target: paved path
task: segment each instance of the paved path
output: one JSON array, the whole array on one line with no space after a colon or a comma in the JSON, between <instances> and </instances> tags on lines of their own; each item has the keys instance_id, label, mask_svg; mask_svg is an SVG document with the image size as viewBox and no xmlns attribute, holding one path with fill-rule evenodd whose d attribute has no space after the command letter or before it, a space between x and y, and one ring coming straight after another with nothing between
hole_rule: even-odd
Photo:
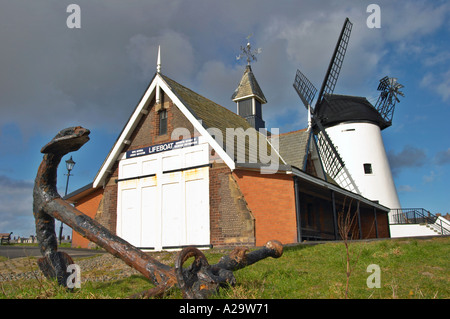
<instances>
[{"instance_id":1,"label":"paved path","mask_svg":"<svg viewBox=\"0 0 450 319\"><path fill-rule=\"evenodd\" d=\"M26 246L4 245L0 245L0 255L11 259L16 258L33 256L36 257L42 257L38 246ZM87 257L105 253L105 250L95 250L76 248L67 248L58 248L58 251L62 251L68 253L72 257Z\"/></svg>"}]
</instances>

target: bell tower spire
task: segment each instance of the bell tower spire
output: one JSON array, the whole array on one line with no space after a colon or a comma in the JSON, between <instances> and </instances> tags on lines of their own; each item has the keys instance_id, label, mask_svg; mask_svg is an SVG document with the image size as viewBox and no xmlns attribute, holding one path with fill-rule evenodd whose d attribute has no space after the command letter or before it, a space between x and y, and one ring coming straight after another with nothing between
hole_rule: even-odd
<instances>
[{"instance_id":1,"label":"bell tower spire","mask_svg":"<svg viewBox=\"0 0 450 319\"><path fill-rule=\"evenodd\" d=\"M237 114L243 117L257 130L265 127L265 123L262 118L262 104L266 104L267 101L253 73L251 66L251 62L256 60L256 55L262 52L260 48L252 51L250 42L248 41L246 47L241 47L242 53L236 58L239 60L244 57L246 57L247 64L241 80L239 84L231 98L233 102L236 102L237 108ZM248 40L252 36L248 36L247 39Z\"/></svg>"}]
</instances>

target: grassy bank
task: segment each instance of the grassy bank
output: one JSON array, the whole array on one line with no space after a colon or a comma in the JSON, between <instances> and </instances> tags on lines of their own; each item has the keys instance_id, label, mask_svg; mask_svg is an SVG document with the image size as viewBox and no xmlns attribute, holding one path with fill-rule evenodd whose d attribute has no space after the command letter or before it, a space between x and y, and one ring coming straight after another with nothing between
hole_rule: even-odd
<instances>
[{"instance_id":1,"label":"grassy bank","mask_svg":"<svg viewBox=\"0 0 450 319\"><path fill-rule=\"evenodd\" d=\"M350 245L351 263L354 268L349 280L348 298L450 298L450 238L428 240L390 240L370 242L358 242ZM258 298L341 298L345 297L346 271L346 250L341 242L314 246L287 248L282 258L278 260L267 260L264 264L258 265L258 269L249 267L236 273L237 281L242 288ZM367 288L367 279L372 273L367 271L367 267L373 264L378 265L380 269L380 288Z\"/></svg>"},{"instance_id":2,"label":"grassy bank","mask_svg":"<svg viewBox=\"0 0 450 319\"><path fill-rule=\"evenodd\" d=\"M352 272L349 278L348 298L361 299L377 298L388 299L396 298L433 299L450 298L450 237L444 238L382 240L370 242L355 242L350 245ZM286 247L283 256L278 259L267 259L235 272L237 285L230 289L221 289L216 298L239 298L314 299L344 298L346 289L346 251L343 243L329 243L317 245L301 245L293 247ZM133 275L128 278L109 282L87 282L73 292L69 292L59 287L53 282L38 276L32 279L0 283L0 298L124 298L153 286L142 276ZM367 279L372 273L367 271L368 266L374 264L380 267L380 288L368 288ZM214 250L204 252L211 264L216 263L225 252ZM165 298L181 298L181 292L174 288Z\"/></svg>"}]
</instances>

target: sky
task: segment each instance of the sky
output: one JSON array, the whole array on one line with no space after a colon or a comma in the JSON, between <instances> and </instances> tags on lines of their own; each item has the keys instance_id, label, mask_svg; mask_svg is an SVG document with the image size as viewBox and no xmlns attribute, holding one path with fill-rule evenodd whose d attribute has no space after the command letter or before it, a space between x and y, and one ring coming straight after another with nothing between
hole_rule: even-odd
<instances>
[{"instance_id":1,"label":"sky","mask_svg":"<svg viewBox=\"0 0 450 319\"><path fill-rule=\"evenodd\" d=\"M27 236L35 234L32 206L32 190L38 167L42 159L40 149L63 128L80 125L91 130L90 141L78 151L64 157L58 170L58 191L64 196L67 172L64 163L71 155L76 163L69 181L69 193L92 182L100 167L156 71L157 47L161 46L162 73L221 105L235 111L231 96L238 85L247 62L235 59L249 34L252 47L263 49L251 66L268 102L262 110L267 129L279 128L280 133L301 129L307 127L307 112L292 86L297 68L319 89L346 16L354 24L343 66L334 93L363 96L376 103L378 82L383 76L397 77L405 95L396 106L392 126L382 132L386 150L402 207L420 207L435 213L450 213L449 187L450 173L450 37L450 1L324 0L243 0L235 1L199 0L129 1L107 0L48 0L44 1L0 0L0 232L13 232L13 236ZM378 4L380 28L371 28L375 12L367 9L370 4ZM79 6L79 19L74 19L74 11L67 9L71 3ZM73 22L79 22L79 27L71 28ZM64 234L72 234L66 225Z\"/></svg>"}]
</instances>

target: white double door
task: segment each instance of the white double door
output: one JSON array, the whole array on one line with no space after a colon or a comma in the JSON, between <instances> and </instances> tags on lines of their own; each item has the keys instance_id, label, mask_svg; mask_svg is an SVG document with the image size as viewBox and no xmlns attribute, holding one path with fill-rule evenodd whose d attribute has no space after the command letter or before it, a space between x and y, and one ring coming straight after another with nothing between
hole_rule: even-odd
<instances>
[{"instance_id":1,"label":"white double door","mask_svg":"<svg viewBox=\"0 0 450 319\"><path fill-rule=\"evenodd\" d=\"M119 165L117 220L117 234L135 246L144 249L154 250L175 249L189 245L206 246L210 244L209 187L208 144L201 144L196 146L128 159L121 160Z\"/></svg>"}]
</instances>

